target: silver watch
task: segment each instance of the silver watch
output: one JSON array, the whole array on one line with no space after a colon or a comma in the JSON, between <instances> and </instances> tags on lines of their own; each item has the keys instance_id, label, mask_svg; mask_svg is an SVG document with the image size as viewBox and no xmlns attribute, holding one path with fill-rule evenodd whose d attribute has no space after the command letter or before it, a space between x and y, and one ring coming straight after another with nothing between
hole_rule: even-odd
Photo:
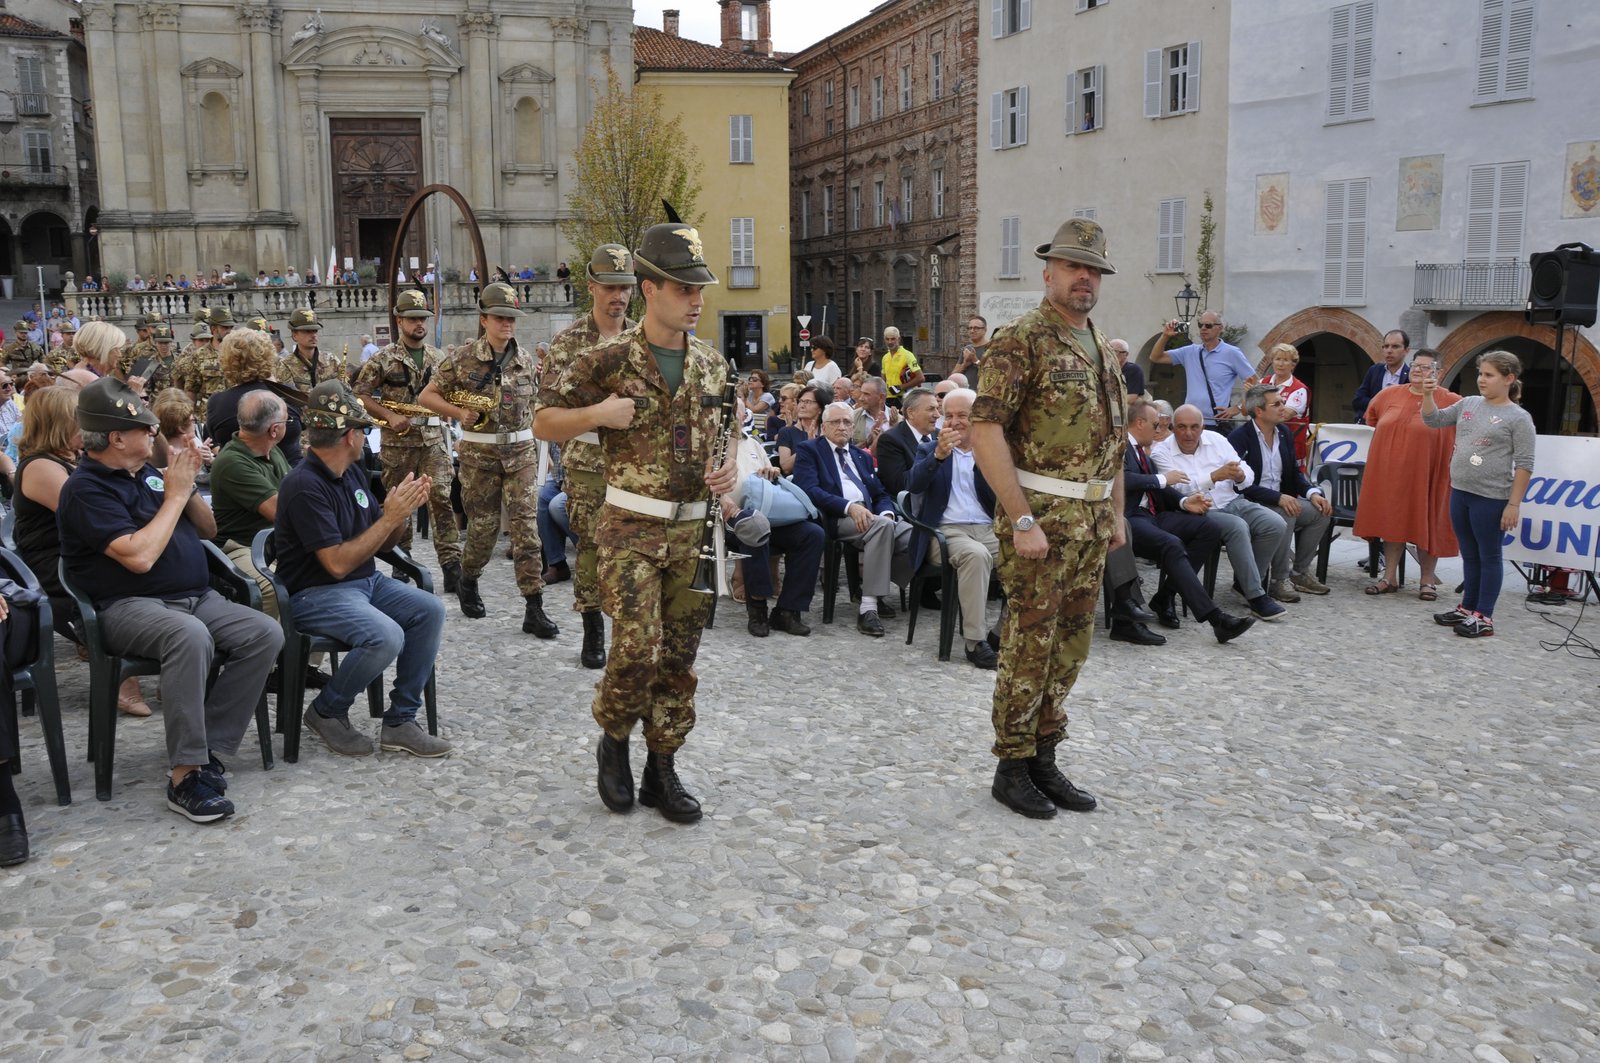
<instances>
[{"instance_id":1,"label":"silver watch","mask_svg":"<svg viewBox=\"0 0 1600 1063\"><path fill-rule=\"evenodd\" d=\"M1037 522L1033 515L1026 514L1015 519L1013 523L1015 530L1021 532L1026 532L1030 531L1035 527Z\"/></svg>"}]
</instances>

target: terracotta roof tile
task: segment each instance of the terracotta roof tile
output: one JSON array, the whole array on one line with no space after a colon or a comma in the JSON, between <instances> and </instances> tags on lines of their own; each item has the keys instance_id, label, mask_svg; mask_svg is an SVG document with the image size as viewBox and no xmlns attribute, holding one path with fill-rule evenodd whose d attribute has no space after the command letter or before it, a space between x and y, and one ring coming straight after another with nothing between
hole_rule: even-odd
<instances>
[{"instance_id":1,"label":"terracotta roof tile","mask_svg":"<svg viewBox=\"0 0 1600 1063\"><path fill-rule=\"evenodd\" d=\"M0 13L0 36L9 37L57 38L65 38L66 35L11 14Z\"/></svg>"},{"instance_id":2,"label":"terracotta roof tile","mask_svg":"<svg viewBox=\"0 0 1600 1063\"><path fill-rule=\"evenodd\" d=\"M774 72L786 69L782 63L764 55L735 51L668 34L648 27L636 26L633 33L634 63L637 69L645 71L749 71Z\"/></svg>"}]
</instances>

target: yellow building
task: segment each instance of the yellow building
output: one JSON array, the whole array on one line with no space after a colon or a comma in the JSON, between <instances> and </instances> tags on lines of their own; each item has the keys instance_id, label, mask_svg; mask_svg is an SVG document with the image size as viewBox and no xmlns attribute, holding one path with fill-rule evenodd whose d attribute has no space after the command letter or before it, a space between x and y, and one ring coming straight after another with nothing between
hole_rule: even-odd
<instances>
[{"instance_id":1,"label":"yellow building","mask_svg":"<svg viewBox=\"0 0 1600 1063\"><path fill-rule=\"evenodd\" d=\"M718 47L678 37L676 12L666 12L665 32L636 26L633 38L637 88L659 94L666 114L677 116L693 152L701 162L701 191L697 204L705 259L721 283L705 288L705 306L697 334L746 368L767 367L769 353L790 343L789 118L789 86L796 75L771 57L764 25L754 17L732 20L735 34ZM725 4L725 9L756 8L765 14L766 4Z\"/></svg>"}]
</instances>

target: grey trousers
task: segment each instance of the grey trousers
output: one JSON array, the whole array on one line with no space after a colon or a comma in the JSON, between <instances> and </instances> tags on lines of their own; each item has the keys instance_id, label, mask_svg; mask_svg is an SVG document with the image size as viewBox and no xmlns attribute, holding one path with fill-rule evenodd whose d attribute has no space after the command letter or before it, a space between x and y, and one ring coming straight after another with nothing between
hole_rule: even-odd
<instances>
[{"instance_id":1,"label":"grey trousers","mask_svg":"<svg viewBox=\"0 0 1600 1063\"><path fill-rule=\"evenodd\" d=\"M168 602L153 598L125 598L109 604L99 612L105 646L113 653L157 659L161 665L161 698L170 766L206 764L212 751L231 755L237 751L283 644L281 625L263 613L228 601L209 589L202 596ZM226 663L208 697L205 685L216 654L226 655Z\"/></svg>"},{"instance_id":2,"label":"grey trousers","mask_svg":"<svg viewBox=\"0 0 1600 1063\"><path fill-rule=\"evenodd\" d=\"M861 593L866 596L883 597L890 593L891 581L906 585L911 577L909 547L912 529L909 524L878 513L865 533L859 533L851 517L837 518L834 531L840 540L857 544L862 552Z\"/></svg>"},{"instance_id":3,"label":"grey trousers","mask_svg":"<svg viewBox=\"0 0 1600 1063\"><path fill-rule=\"evenodd\" d=\"M940 529L949 544L950 562L957 572L957 590L962 612L962 635L968 641L982 641L990 628L986 621L986 605L993 569L999 553L999 545L991 524L943 524ZM941 560L938 541L930 536L929 553L936 564Z\"/></svg>"},{"instance_id":4,"label":"grey trousers","mask_svg":"<svg viewBox=\"0 0 1600 1063\"><path fill-rule=\"evenodd\" d=\"M1291 573L1304 574L1308 572L1318 553L1321 541L1332 515L1323 515L1311 505L1308 499L1301 499L1301 508L1297 517L1291 518L1280 511L1290 533L1285 536L1271 567L1271 580L1275 582L1288 578Z\"/></svg>"},{"instance_id":5,"label":"grey trousers","mask_svg":"<svg viewBox=\"0 0 1600 1063\"><path fill-rule=\"evenodd\" d=\"M1246 597L1252 599L1268 592L1264 582L1281 550L1287 555L1289 536L1285 515L1244 498L1236 497L1225 508L1209 510L1205 516L1222 530L1224 546L1240 585L1245 588Z\"/></svg>"}]
</instances>

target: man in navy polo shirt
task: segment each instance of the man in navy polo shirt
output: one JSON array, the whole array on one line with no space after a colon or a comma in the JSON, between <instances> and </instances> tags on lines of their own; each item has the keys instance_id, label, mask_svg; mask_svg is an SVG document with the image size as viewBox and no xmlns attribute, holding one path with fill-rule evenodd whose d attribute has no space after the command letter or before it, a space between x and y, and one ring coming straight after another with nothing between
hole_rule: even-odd
<instances>
[{"instance_id":1,"label":"man in navy polo shirt","mask_svg":"<svg viewBox=\"0 0 1600 1063\"><path fill-rule=\"evenodd\" d=\"M174 442L165 475L149 463L157 419L125 383L108 375L83 388L76 411L87 456L66 480L57 509L62 558L70 582L87 592L98 608L105 647L116 654L158 659L161 666L161 698L171 770L167 791L168 808L196 822L212 822L231 816L235 806L223 796L227 786L217 751L229 756L238 749L282 645L281 626L261 612L229 602L212 590L202 540L218 534L212 513L193 486L202 461L189 436ZM215 654L225 655L225 664L208 694L207 681Z\"/></svg>"},{"instance_id":2,"label":"man in navy polo shirt","mask_svg":"<svg viewBox=\"0 0 1600 1063\"><path fill-rule=\"evenodd\" d=\"M351 705L398 658L397 672L382 730L381 748L434 758L450 753L451 746L416 723L416 715L438 651L445 609L437 597L378 573L373 557L399 543L411 513L427 501L432 479L409 474L389 490L386 509L370 493L370 481L360 464L366 428L378 426L349 388L335 378L313 388L304 414L306 457L280 483L275 523L277 573L287 589L298 628L339 640L352 648L305 715L307 725L341 756L366 756L374 752L371 740L353 728L347 716Z\"/></svg>"}]
</instances>

